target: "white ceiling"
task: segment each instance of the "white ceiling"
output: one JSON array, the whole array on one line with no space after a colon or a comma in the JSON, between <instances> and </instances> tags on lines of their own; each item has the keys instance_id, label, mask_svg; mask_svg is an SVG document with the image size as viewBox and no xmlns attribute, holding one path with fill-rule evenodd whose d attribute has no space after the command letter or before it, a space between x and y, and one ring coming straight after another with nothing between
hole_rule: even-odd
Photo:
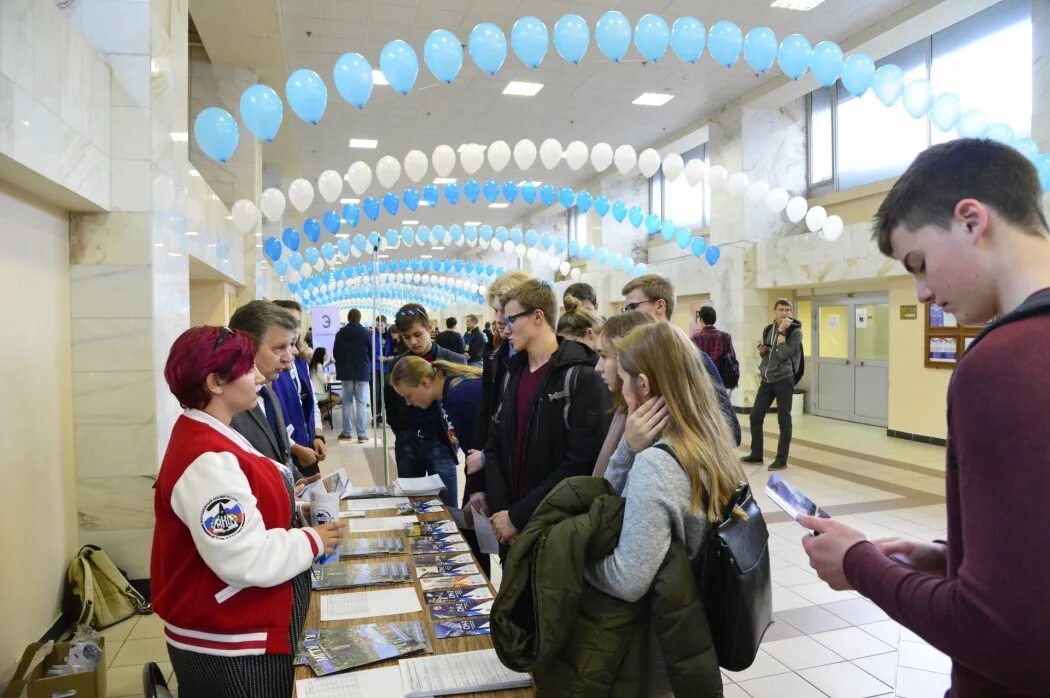
<instances>
[{"instance_id":1,"label":"white ceiling","mask_svg":"<svg viewBox=\"0 0 1050 698\"><path fill-rule=\"evenodd\" d=\"M487 143L501 139L511 144L524 137L537 142L556 136L564 145L575 139L588 143L632 144L639 150L669 136L725 104L780 75L776 69L759 78L742 59L731 70L719 66L705 54L695 66L682 63L670 52L658 63L646 64L633 48L619 65L608 61L594 43L594 26L601 14L610 9L620 9L633 24L646 12L658 13L670 23L683 14L697 16L708 27L720 18L735 21L745 32L753 26L770 26L779 38L798 31L815 42L824 39L842 41L909 6L908 0L828 0L810 12L773 9L767 0L719 0L701 4L693 0L529 0L279 0L289 69L312 68L329 83L329 106L319 126L306 125L290 114L286 122L296 129L303 176L314 179L327 168L344 173L357 158L374 165L381 155L403 156L415 147L429 155L438 144ZM526 69L510 51L503 69L493 77L480 72L465 51L463 70L451 86L439 83L426 68L422 58L423 40L436 28L450 29L465 43L473 26L484 21L496 22L507 35L517 17L532 14L551 27L561 14L578 13L591 25L592 41L586 57L575 67L558 57L552 44L539 70ZM377 67L381 46L398 37L411 43L420 56L420 73L415 88L405 97L379 85L363 111L344 103L331 82L332 65L343 52L359 52ZM455 209L446 205L396 217L417 219L429 225L478 220L497 225L522 219L522 206L496 210L460 203ZM594 174L588 166L574 173L562 165L552 172L534 169L526 174L512 165L498 175L498 181L527 179L574 187ZM503 96L501 92L511 79L542 82L545 88L534 98ZM674 93L675 98L661 108L634 106L630 102L645 91ZM350 137L378 139L377 150L348 150ZM482 182L492 174L484 168L476 176ZM453 174L461 182L468 178L459 167ZM318 216L325 208L318 203L310 213ZM410 186L404 175L395 188ZM371 193L382 190L374 183ZM391 217L379 219L389 225Z\"/></svg>"}]
</instances>

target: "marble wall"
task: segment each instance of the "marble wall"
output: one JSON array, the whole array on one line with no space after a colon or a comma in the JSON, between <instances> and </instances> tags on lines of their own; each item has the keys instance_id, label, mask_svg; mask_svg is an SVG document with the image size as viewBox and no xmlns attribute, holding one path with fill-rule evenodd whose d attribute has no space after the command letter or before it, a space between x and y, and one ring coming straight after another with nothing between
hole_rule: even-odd
<instances>
[{"instance_id":1,"label":"marble wall","mask_svg":"<svg viewBox=\"0 0 1050 698\"><path fill-rule=\"evenodd\" d=\"M1050 153L1050 3L1043 1L1031 2L1033 33L1033 99L1032 136L1039 144L1041 153Z\"/></svg>"}]
</instances>

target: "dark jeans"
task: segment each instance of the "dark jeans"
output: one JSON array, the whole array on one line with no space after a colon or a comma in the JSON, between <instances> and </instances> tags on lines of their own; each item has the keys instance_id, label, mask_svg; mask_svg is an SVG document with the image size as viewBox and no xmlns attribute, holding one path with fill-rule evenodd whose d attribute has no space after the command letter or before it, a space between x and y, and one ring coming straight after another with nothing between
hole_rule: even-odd
<instances>
[{"instance_id":1,"label":"dark jeans","mask_svg":"<svg viewBox=\"0 0 1050 698\"><path fill-rule=\"evenodd\" d=\"M762 427L767 411L775 398L777 404L777 411L779 427L779 436L776 459L787 462L792 432L792 421L790 412L792 404L794 385L793 377L788 377L773 383L761 382L750 413L751 445L751 455L760 459L763 455L763 434Z\"/></svg>"},{"instance_id":2,"label":"dark jeans","mask_svg":"<svg viewBox=\"0 0 1050 698\"><path fill-rule=\"evenodd\" d=\"M440 497L445 506L457 507L457 461L447 446L435 437L420 437L415 430L397 432L395 439L395 460L399 477L423 477L430 474L437 474L446 486Z\"/></svg>"}]
</instances>

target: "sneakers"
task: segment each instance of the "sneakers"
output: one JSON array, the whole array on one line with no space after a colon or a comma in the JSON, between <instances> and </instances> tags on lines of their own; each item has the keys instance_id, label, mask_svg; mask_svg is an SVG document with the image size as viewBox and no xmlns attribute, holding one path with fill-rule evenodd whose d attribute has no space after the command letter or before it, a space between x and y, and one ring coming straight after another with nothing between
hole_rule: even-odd
<instances>
[{"instance_id":1,"label":"sneakers","mask_svg":"<svg viewBox=\"0 0 1050 698\"><path fill-rule=\"evenodd\" d=\"M767 470L770 471L777 471L785 469L787 465L785 461L778 459L776 459L768 465Z\"/></svg>"},{"instance_id":2,"label":"sneakers","mask_svg":"<svg viewBox=\"0 0 1050 698\"><path fill-rule=\"evenodd\" d=\"M344 432L339 434L338 439L341 440L352 440L354 437L350 434Z\"/></svg>"},{"instance_id":3,"label":"sneakers","mask_svg":"<svg viewBox=\"0 0 1050 698\"><path fill-rule=\"evenodd\" d=\"M762 463L763 461L762 456L749 455L744 457L740 459L742 463L753 464Z\"/></svg>"},{"instance_id":4,"label":"sneakers","mask_svg":"<svg viewBox=\"0 0 1050 698\"><path fill-rule=\"evenodd\" d=\"M364 436L358 436L356 441L360 444L365 443L368 441L368 437Z\"/></svg>"}]
</instances>

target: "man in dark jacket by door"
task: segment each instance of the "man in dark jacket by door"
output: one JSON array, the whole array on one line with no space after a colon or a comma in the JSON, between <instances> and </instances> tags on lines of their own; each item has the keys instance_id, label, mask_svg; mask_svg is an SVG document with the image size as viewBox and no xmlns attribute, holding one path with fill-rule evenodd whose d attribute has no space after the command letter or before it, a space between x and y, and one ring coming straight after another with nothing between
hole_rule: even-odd
<instances>
[{"instance_id":1,"label":"man in dark jacket by door","mask_svg":"<svg viewBox=\"0 0 1050 698\"><path fill-rule=\"evenodd\" d=\"M466 344L466 351L468 365L480 368L484 367L482 363L486 345L486 340L478 326L479 322L477 315L466 315L466 321L467 331L464 335L464 340Z\"/></svg>"},{"instance_id":2,"label":"man in dark jacket by door","mask_svg":"<svg viewBox=\"0 0 1050 698\"><path fill-rule=\"evenodd\" d=\"M594 367L597 357L580 343L558 339L555 330L555 296L550 287L537 280L529 280L512 289L502 296L506 331L517 352L507 363L506 389L493 417L485 452L486 497L493 527L502 544L511 545L545 495L558 483L569 476L591 474L608 429L610 393Z\"/></svg>"},{"instance_id":3,"label":"man in dark jacket by door","mask_svg":"<svg viewBox=\"0 0 1050 698\"><path fill-rule=\"evenodd\" d=\"M337 379L342 382L342 430L339 439L351 439L351 417L355 416L354 421L358 443L367 441L367 432L369 401L369 382L372 371L371 365L372 341L370 334L361 324L361 311L355 308L348 311L348 323L339 330L334 340L333 355L336 366Z\"/></svg>"}]
</instances>

